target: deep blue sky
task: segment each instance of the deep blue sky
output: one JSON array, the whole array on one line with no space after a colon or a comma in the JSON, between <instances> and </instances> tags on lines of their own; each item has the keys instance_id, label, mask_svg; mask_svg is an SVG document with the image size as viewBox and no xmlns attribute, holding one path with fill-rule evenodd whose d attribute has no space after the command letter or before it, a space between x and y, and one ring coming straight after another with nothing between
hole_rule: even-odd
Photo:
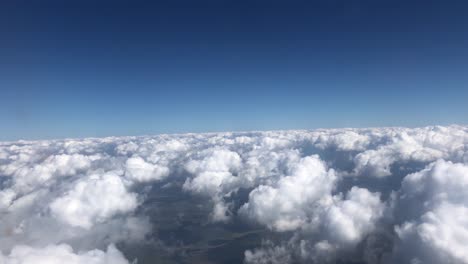
<instances>
[{"instance_id":1,"label":"deep blue sky","mask_svg":"<svg viewBox=\"0 0 468 264\"><path fill-rule=\"evenodd\" d=\"M354 1L345 0L297 1L230 1L226 0L204 1L107 1L14 1L0 2L0 140L98 136L155 134L160 133L333 127L394 126L418 126L436 124L468 124L468 1L408 1L390 0Z\"/></svg>"}]
</instances>

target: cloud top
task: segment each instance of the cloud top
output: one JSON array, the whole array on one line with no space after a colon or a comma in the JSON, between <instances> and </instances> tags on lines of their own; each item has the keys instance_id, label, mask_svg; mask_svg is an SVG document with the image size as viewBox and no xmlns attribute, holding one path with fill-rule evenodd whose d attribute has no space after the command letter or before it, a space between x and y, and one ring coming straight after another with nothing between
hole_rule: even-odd
<instances>
[{"instance_id":1,"label":"cloud top","mask_svg":"<svg viewBox=\"0 0 468 264\"><path fill-rule=\"evenodd\" d=\"M129 263L124 256L127 248L164 244L164 238L158 238L158 225L154 224L154 210L166 205L151 203L151 196L169 187L195 201L202 201L208 223L215 225L228 225L233 222L241 222L252 228L264 228L267 233L262 243L245 251L245 263L334 263L340 261L350 261L366 263L468 263L468 221L468 127L454 125L445 127L340 129L165 135L141 137L120 137L39 141L1 142L0 148L0 263Z\"/></svg>"}]
</instances>

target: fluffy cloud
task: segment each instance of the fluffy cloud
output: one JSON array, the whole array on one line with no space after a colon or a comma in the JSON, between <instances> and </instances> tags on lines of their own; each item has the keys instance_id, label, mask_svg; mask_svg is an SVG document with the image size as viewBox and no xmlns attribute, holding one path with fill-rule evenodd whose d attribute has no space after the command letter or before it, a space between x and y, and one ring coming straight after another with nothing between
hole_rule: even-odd
<instances>
[{"instance_id":1,"label":"fluffy cloud","mask_svg":"<svg viewBox=\"0 0 468 264\"><path fill-rule=\"evenodd\" d=\"M292 174L281 178L274 187L261 185L252 191L249 196L249 201L241 207L240 213L246 215L271 229L282 232L287 231L296 231L302 238L296 246L294 242L289 242L289 247L301 248L301 259L323 263L329 260L329 255L335 255L339 252L349 250L355 247L365 236L373 231L377 222L382 217L384 210L384 205L381 201L378 193L373 193L364 188L352 187L344 198L342 194L333 195L337 178L333 170L328 170L324 163L317 155L302 158L292 169ZM246 253L246 261L256 263L283 262L288 255L280 254L279 259L270 260L272 254L277 255L285 249L281 246L271 246L265 250L258 250Z\"/></svg>"},{"instance_id":2,"label":"fluffy cloud","mask_svg":"<svg viewBox=\"0 0 468 264\"><path fill-rule=\"evenodd\" d=\"M114 245L109 245L106 251L96 250L98 249L86 252L74 253L72 248L66 244L62 244L58 245L52 245L42 248L34 248L23 245L19 245L13 248L13 249L9 255L5 256L0 255L0 263L7 264L60 264L64 263L75 264L127 264L129 263L124 257L121 252L116 249Z\"/></svg>"},{"instance_id":3,"label":"fluffy cloud","mask_svg":"<svg viewBox=\"0 0 468 264\"><path fill-rule=\"evenodd\" d=\"M314 213L317 212L316 208L321 207L331 199L330 194L336 179L335 174L333 170L328 170L323 162L316 156L304 157L292 170L292 174L281 178L276 185L276 187L261 185L252 191L249 196L249 202L242 206L240 210L243 213L272 229L280 231L287 231L296 229L315 220Z\"/></svg>"},{"instance_id":4,"label":"fluffy cloud","mask_svg":"<svg viewBox=\"0 0 468 264\"><path fill-rule=\"evenodd\" d=\"M137 181L144 182L156 180L159 180L165 177L169 174L169 168L156 164L152 164L147 162L140 157L137 156L127 159L126 164L126 176L131 179Z\"/></svg>"},{"instance_id":5,"label":"fluffy cloud","mask_svg":"<svg viewBox=\"0 0 468 264\"><path fill-rule=\"evenodd\" d=\"M54 200L50 205L51 212L54 216L72 226L82 227L88 229L95 223L101 223L112 216L119 213L125 213L134 210L137 206L137 200L136 195L127 191L121 178L115 174L109 173L102 175L91 175L86 180L82 180L75 184L72 190L68 191L65 195Z\"/></svg>"},{"instance_id":6,"label":"fluffy cloud","mask_svg":"<svg viewBox=\"0 0 468 264\"><path fill-rule=\"evenodd\" d=\"M380 200L379 194L371 193L366 189L355 187L353 187L347 194L345 199L338 199L327 211L325 227L326 225L328 240L345 244L354 244L360 241L364 235L370 233L374 228L375 224L383 214L384 206Z\"/></svg>"},{"instance_id":7,"label":"fluffy cloud","mask_svg":"<svg viewBox=\"0 0 468 264\"><path fill-rule=\"evenodd\" d=\"M379 177L387 176L391 175L391 165L397 162L406 162L410 161L423 162L430 162L439 159L446 159L460 161L464 159L465 151L465 147L467 143L467 132L465 127L428 127L427 128L407 129L383 129L379 132L383 134L379 140L385 140L389 142L382 144L378 144L373 148L360 153L354 157L354 161L356 165L355 169L357 173L367 173L374 176Z\"/></svg>"},{"instance_id":8,"label":"fluffy cloud","mask_svg":"<svg viewBox=\"0 0 468 264\"><path fill-rule=\"evenodd\" d=\"M78 173L78 172L87 170L90 166L92 161L98 158L97 156L87 156L76 154L69 155L65 154L52 155L37 163L32 163L26 162L25 157L21 155L9 157L13 160L11 163L2 166L2 171L7 175L12 175L15 187L18 191L25 192L30 191L39 185L50 183L50 180L56 177L70 176Z\"/></svg>"},{"instance_id":9,"label":"fluffy cloud","mask_svg":"<svg viewBox=\"0 0 468 264\"><path fill-rule=\"evenodd\" d=\"M235 176L241 166L241 158L237 153L224 149L210 149L203 152L199 158L189 160L186 165L186 170L196 176L193 178L188 178L182 187L186 190L211 196L214 203L212 215L213 220L218 221L224 221L228 220L228 207L223 200L223 196L232 191L239 186L239 178Z\"/></svg>"},{"instance_id":10,"label":"fluffy cloud","mask_svg":"<svg viewBox=\"0 0 468 264\"><path fill-rule=\"evenodd\" d=\"M233 184L236 179L234 175L239 169L241 165L241 157L235 152L223 149L215 149L213 150L209 150L202 154L201 158L190 160L186 165L186 170L196 176L192 179L187 179L184 185L184 189L195 191L195 192L206 193L210 195L216 195L219 191L219 189Z\"/></svg>"},{"instance_id":11,"label":"fluffy cloud","mask_svg":"<svg viewBox=\"0 0 468 264\"><path fill-rule=\"evenodd\" d=\"M332 263L336 262L393 263L467 263L468 220L468 127L454 125L445 127L340 129L193 134L134 137L119 137L36 141L0 142L0 241L1 263L28 263L33 258L51 263L55 261L73 263L127 263L121 253L112 245L105 251L99 250L115 243L123 251L157 239L159 223L153 224L165 203L153 203L153 197L168 187L179 197L187 197L206 219L205 224L214 226L242 222L252 228L263 228L267 230L262 244L245 251L245 261L249 263ZM176 207L179 218L185 214L186 207Z\"/></svg>"},{"instance_id":12,"label":"fluffy cloud","mask_svg":"<svg viewBox=\"0 0 468 264\"><path fill-rule=\"evenodd\" d=\"M245 251L245 263L266 264L274 264L291 263L292 259L290 250L286 247L282 246L273 246L270 241L267 246L262 249L257 249L253 251L249 250Z\"/></svg>"},{"instance_id":13,"label":"fluffy cloud","mask_svg":"<svg viewBox=\"0 0 468 264\"><path fill-rule=\"evenodd\" d=\"M468 253L466 249L468 242L468 195L466 191L468 187L468 166L439 160L421 171L407 176L404 180L399 199L398 211L404 222L395 228L399 239L397 246L397 258L411 263L468 263Z\"/></svg>"}]
</instances>

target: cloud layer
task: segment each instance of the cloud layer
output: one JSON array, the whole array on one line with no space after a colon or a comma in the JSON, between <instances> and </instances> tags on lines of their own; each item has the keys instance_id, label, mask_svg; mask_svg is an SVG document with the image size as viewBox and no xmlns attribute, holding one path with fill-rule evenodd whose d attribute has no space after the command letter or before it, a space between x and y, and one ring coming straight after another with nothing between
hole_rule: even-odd
<instances>
[{"instance_id":1,"label":"cloud layer","mask_svg":"<svg viewBox=\"0 0 468 264\"><path fill-rule=\"evenodd\" d=\"M195 134L55 140L6 142L0 144L0 263L64 263L107 263L130 263L126 248L159 245L158 228L148 210L151 195L171 186L181 194L202 200L208 210L206 220L214 224L226 225L238 220L253 228L264 228L268 234L261 243L245 251L244 258L245 263L334 263L338 261L373 263L468 263L468 149L468 128L463 126L418 128L385 128Z\"/></svg>"}]
</instances>

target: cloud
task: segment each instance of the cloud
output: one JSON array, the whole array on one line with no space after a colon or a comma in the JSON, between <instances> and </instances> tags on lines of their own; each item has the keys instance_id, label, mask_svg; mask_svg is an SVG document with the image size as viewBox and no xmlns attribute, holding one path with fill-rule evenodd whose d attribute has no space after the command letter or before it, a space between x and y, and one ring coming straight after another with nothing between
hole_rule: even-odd
<instances>
[{"instance_id":1,"label":"cloud","mask_svg":"<svg viewBox=\"0 0 468 264\"><path fill-rule=\"evenodd\" d=\"M324 162L315 155L301 159L292 170L292 174L284 177L279 180L275 187L261 185L252 191L249 196L249 201L240 208L239 212L273 230L281 232L288 231L294 231L302 237L298 245L292 246L303 249L300 254L303 259L314 259L322 263L327 260L318 256L323 255L327 258L331 255L337 255L339 251L345 251L351 249L361 242L364 236L372 232L383 214L385 206L381 201L379 193L373 193L364 188L352 187L344 197L341 193L333 195L337 179L334 171L327 168ZM251 262L258 259L259 263L268 263L271 256L265 256L266 252L277 255L279 250L284 247L272 246L265 251L259 250L246 254L246 259ZM280 259L286 258L282 254ZM294 241L289 243L295 245Z\"/></svg>"},{"instance_id":2,"label":"cloud","mask_svg":"<svg viewBox=\"0 0 468 264\"><path fill-rule=\"evenodd\" d=\"M417 128L354 128L284 131L244 132L170 135L6 142L0 143L0 248L3 263L26 263L30 257L58 260L63 256L89 263L103 263L111 255L124 260L115 245L123 251L148 243L155 247L161 225L157 220L167 203L154 203L153 198L168 188L178 197L187 197L197 211L198 221L209 227L232 226L240 223L251 229L264 229L263 242L245 251L244 258L247 263L329 263L350 261L368 263L468 263L465 247L468 242L468 195L468 127L455 125ZM184 216L190 215L189 208L174 206L178 209L174 225Z\"/></svg>"},{"instance_id":3,"label":"cloud","mask_svg":"<svg viewBox=\"0 0 468 264\"><path fill-rule=\"evenodd\" d=\"M316 208L320 207L329 202L331 193L336 177L333 170L328 170L323 162L316 156L302 158L295 166L292 170L292 174L281 178L275 186L269 186L261 185L252 191L249 196L249 202L243 205L239 211L265 225L271 229L279 231L287 231L294 230L306 224L312 224L315 219Z\"/></svg>"},{"instance_id":4,"label":"cloud","mask_svg":"<svg viewBox=\"0 0 468 264\"><path fill-rule=\"evenodd\" d=\"M116 214L129 212L134 210L138 204L136 195L127 191L121 178L117 175L110 173L102 175L92 175L87 178L76 183L66 194L55 199L50 205L50 210L54 216L70 225L88 229L96 223L101 223Z\"/></svg>"},{"instance_id":5,"label":"cloud","mask_svg":"<svg viewBox=\"0 0 468 264\"><path fill-rule=\"evenodd\" d=\"M346 195L346 199L335 199L334 203L327 211L325 226L328 239L327 241L332 241L345 244L353 244L358 243L362 239L363 235L370 233L374 228L375 224L383 214L384 208L384 204L382 204L378 193L371 193L366 189L355 187L353 187Z\"/></svg>"},{"instance_id":6,"label":"cloud","mask_svg":"<svg viewBox=\"0 0 468 264\"><path fill-rule=\"evenodd\" d=\"M241 157L235 152L224 149L215 149L213 150L209 150L202 153L200 158L188 161L185 167L187 171L196 176L191 179L189 178L184 184L184 189L190 190L195 192L204 193L211 195L216 195L219 191L219 189L230 185L235 184L236 178L233 174L237 173L241 165Z\"/></svg>"},{"instance_id":7,"label":"cloud","mask_svg":"<svg viewBox=\"0 0 468 264\"><path fill-rule=\"evenodd\" d=\"M125 165L126 167L125 175L132 180L142 182L146 182L155 180L159 180L169 175L169 168L156 164L152 164L147 162L140 157L136 156L128 159L127 160Z\"/></svg>"},{"instance_id":8,"label":"cloud","mask_svg":"<svg viewBox=\"0 0 468 264\"><path fill-rule=\"evenodd\" d=\"M403 181L397 209L404 222L395 227L398 238L396 258L417 263L468 263L468 253L466 249L468 242L468 195L466 191L468 187L468 165L438 160L419 172L407 176Z\"/></svg>"},{"instance_id":9,"label":"cloud","mask_svg":"<svg viewBox=\"0 0 468 264\"><path fill-rule=\"evenodd\" d=\"M109 245L106 251L96 250L85 252L74 253L72 248L66 244L61 244L59 245L52 245L42 248L33 248L28 246L22 245L15 246L9 255L5 256L0 254L0 263L7 264L60 264L64 263L75 264L127 264L129 263L118 249L116 249L114 245Z\"/></svg>"},{"instance_id":10,"label":"cloud","mask_svg":"<svg viewBox=\"0 0 468 264\"><path fill-rule=\"evenodd\" d=\"M378 177L382 177L391 175L391 165L397 162L406 162L410 161L423 162L430 162L439 159L447 159L456 161L460 161L466 158L465 150L466 140L466 128L458 127L426 127L428 128L404 129L385 129L381 130L382 135L380 140L385 140L389 142L382 144L377 144L375 148L369 149L362 152L355 156L354 161L356 165L355 169L357 173L366 173Z\"/></svg>"},{"instance_id":11,"label":"cloud","mask_svg":"<svg viewBox=\"0 0 468 264\"><path fill-rule=\"evenodd\" d=\"M249 250L245 251L245 263L268 264L277 264L288 263L292 261L291 251L287 247L281 246L275 246L270 242L266 242L267 245L264 245L265 247L261 249L257 249L253 251Z\"/></svg>"},{"instance_id":12,"label":"cloud","mask_svg":"<svg viewBox=\"0 0 468 264\"><path fill-rule=\"evenodd\" d=\"M80 172L85 171L90 167L92 161L99 157L93 155L87 156L76 154L69 155L65 154L52 155L39 162L32 162L20 153L18 156L9 156L13 159L11 163L2 166L2 171L7 175L12 175L15 187L20 192L28 192L40 185L48 185L53 178L74 175Z\"/></svg>"},{"instance_id":13,"label":"cloud","mask_svg":"<svg viewBox=\"0 0 468 264\"><path fill-rule=\"evenodd\" d=\"M196 159L192 159L187 162L185 167L187 171L196 177L186 179L186 180L183 186L184 190L211 196L214 203L214 206L212 214L212 219L216 221L224 221L228 220L228 214L227 216L228 207L223 201L223 196L232 191L239 185L239 178L235 176L241 166L241 158L237 153L224 149L210 149L201 153L201 156Z\"/></svg>"}]
</instances>

